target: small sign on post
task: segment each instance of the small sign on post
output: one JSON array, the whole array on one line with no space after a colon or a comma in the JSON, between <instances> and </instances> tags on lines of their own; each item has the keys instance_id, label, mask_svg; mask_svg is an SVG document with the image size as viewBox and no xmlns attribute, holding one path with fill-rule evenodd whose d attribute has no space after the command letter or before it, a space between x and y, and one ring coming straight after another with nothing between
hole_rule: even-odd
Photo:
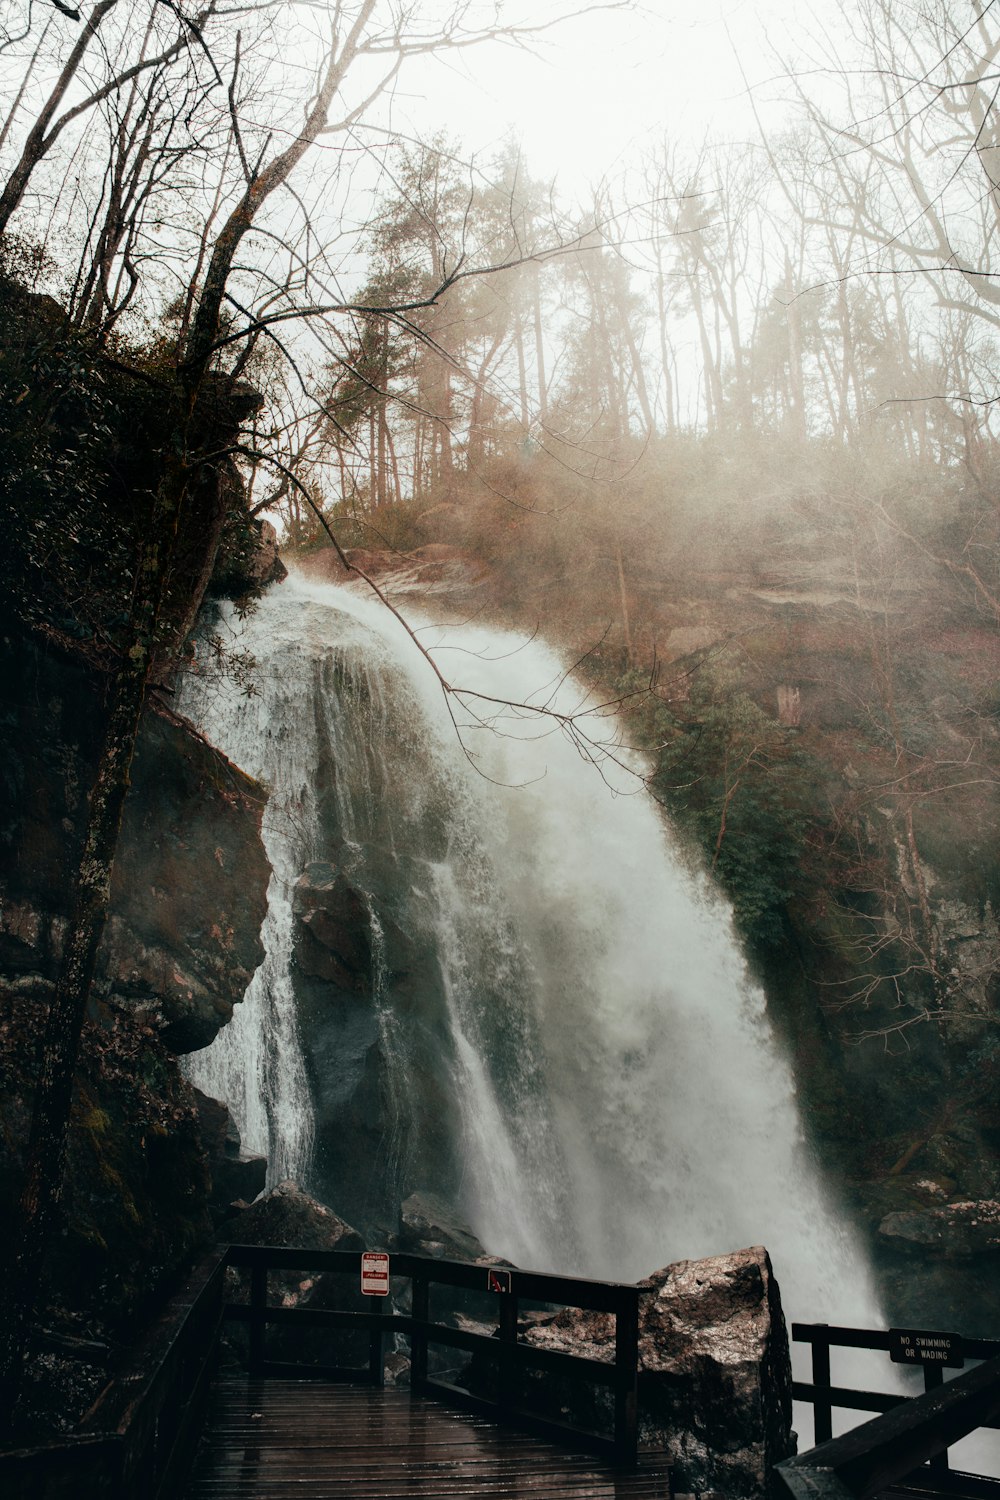
<instances>
[{"instance_id":1,"label":"small sign on post","mask_svg":"<svg viewBox=\"0 0 1000 1500\"><path fill-rule=\"evenodd\" d=\"M511 1274L509 1270L490 1268L488 1272L487 1289L495 1293L511 1293Z\"/></svg>"},{"instance_id":2,"label":"small sign on post","mask_svg":"<svg viewBox=\"0 0 1000 1500\"><path fill-rule=\"evenodd\" d=\"M896 1363L916 1365L935 1365L952 1368L963 1368L965 1363L961 1336L950 1333L904 1329L890 1329L888 1334L891 1360Z\"/></svg>"},{"instance_id":3,"label":"small sign on post","mask_svg":"<svg viewBox=\"0 0 1000 1500\"><path fill-rule=\"evenodd\" d=\"M389 1255L384 1252L375 1252L369 1251L363 1253L361 1259L361 1290L364 1295L387 1296L389 1291Z\"/></svg>"}]
</instances>

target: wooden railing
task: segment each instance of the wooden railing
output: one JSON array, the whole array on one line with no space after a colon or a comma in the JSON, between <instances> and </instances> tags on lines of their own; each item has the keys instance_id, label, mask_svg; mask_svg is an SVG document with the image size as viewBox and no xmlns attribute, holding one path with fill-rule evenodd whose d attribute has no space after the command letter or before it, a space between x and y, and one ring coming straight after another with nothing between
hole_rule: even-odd
<instances>
[{"instance_id":1,"label":"wooden railing","mask_svg":"<svg viewBox=\"0 0 1000 1500\"><path fill-rule=\"evenodd\" d=\"M73 1434L0 1452L0 1492L5 1500L74 1500L92 1496L107 1500L177 1500L197 1443L222 1320L225 1254L215 1251L198 1266L181 1292L174 1296Z\"/></svg>"},{"instance_id":2,"label":"wooden railing","mask_svg":"<svg viewBox=\"0 0 1000 1500\"><path fill-rule=\"evenodd\" d=\"M792 1341L812 1345L812 1381L793 1383L793 1399L812 1404L814 1424L813 1444L825 1443L833 1434L832 1414L834 1409L842 1409L884 1413L912 1399L898 1392L867 1391L832 1385L830 1348L847 1348L889 1352L893 1342L892 1332L830 1325L793 1323L791 1330ZM993 1359L1000 1354L1000 1340L963 1338L961 1342L964 1358L980 1361ZM925 1364L921 1367L925 1392L938 1389L943 1383L943 1367L939 1364Z\"/></svg>"},{"instance_id":3,"label":"wooden railing","mask_svg":"<svg viewBox=\"0 0 1000 1500\"><path fill-rule=\"evenodd\" d=\"M775 1472L786 1493L796 1500L867 1500L891 1489L902 1492L906 1489L925 1495L1000 1496L1000 1482L930 1467L934 1459L943 1455L949 1445L983 1426L993 1425L1000 1410L1000 1357L975 1367L938 1388L896 1404L891 1411L777 1466Z\"/></svg>"},{"instance_id":4,"label":"wooden railing","mask_svg":"<svg viewBox=\"0 0 1000 1500\"><path fill-rule=\"evenodd\" d=\"M431 1319L431 1288L438 1286L487 1295L487 1266L398 1253L391 1256L392 1282L410 1281L411 1313L383 1311L383 1298L367 1298L370 1307L362 1311L275 1306L268 1299L268 1274L289 1270L360 1278L360 1258L356 1253L290 1250L273 1247L231 1246L227 1263L250 1273L249 1301L226 1304L224 1317L248 1325L250 1370L258 1375L289 1374L289 1364L268 1358L267 1329L274 1328L368 1332L368 1361L362 1369L318 1363L290 1368L329 1378L382 1382L384 1340L390 1334L403 1334L410 1341L411 1387L416 1393L435 1394L466 1409L490 1412L545 1434L573 1441L609 1456L625 1467L637 1462L638 1289L632 1285L605 1283L513 1270L505 1271L511 1290L491 1295L496 1304L497 1332L493 1337ZM615 1360L597 1360L534 1347L519 1336L519 1310L525 1301L609 1313L615 1316ZM526 1392L524 1378L537 1370L605 1389L609 1392L613 1431L605 1433L543 1417L531 1406L530 1381ZM430 1369L429 1350L435 1346L462 1351L496 1368L496 1395L464 1388Z\"/></svg>"},{"instance_id":5,"label":"wooden railing","mask_svg":"<svg viewBox=\"0 0 1000 1500\"><path fill-rule=\"evenodd\" d=\"M793 1382L793 1398L813 1405L815 1447L777 1466L776 1472L784 1492L802 1500L863 1500L887 1490L1000 1498L1000 1481L953 1472L948 1465L948 1447L978 1429L1000 1427L1000 1340L962 1339L962 1358L985 1361L945 1382L939 1362L921 1365L925 1393L910 1398L897 1392L864 1391L831 1383L831 1347L891 1351L895 1340L892 1331L837 1327L824 1324L792 1324L792 1339L812 1345L812 1382ZM883 1414L839 1437L832 1438L834 1408Z\"/></svg>"}]
</instances>

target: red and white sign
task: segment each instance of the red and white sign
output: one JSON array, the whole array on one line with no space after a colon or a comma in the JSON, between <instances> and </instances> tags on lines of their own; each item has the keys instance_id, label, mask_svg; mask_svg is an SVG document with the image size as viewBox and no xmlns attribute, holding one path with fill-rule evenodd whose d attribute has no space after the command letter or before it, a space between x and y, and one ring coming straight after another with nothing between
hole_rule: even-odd
<instances>
[{"instance_id":1,"label":"red and white sign","mask_svg":"<svg viewBox=\"0 0 1000 1500\"><path fill-rule=\"evenodd\" d=\"M389 1291L389 1255L384 1252L363 1252L361 1259L361 1290L364 1295L386 1296Z\"/></svg>"}]
</instances>

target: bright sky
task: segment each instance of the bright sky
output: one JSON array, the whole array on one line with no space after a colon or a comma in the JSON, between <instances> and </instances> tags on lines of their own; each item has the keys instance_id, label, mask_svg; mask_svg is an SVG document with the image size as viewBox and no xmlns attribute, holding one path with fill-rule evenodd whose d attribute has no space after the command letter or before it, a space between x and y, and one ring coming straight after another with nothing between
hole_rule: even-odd
<instances>
[{"instance_id":1,"label":"bright sky","mask_svg":"<svg viewBox=\"0 0 1000 1500\"><path fill-rule=\"evenodd\" d=\"M438 60L402 80L393 109L395 128L420 135L442 127L473 150L491 151L512 130L522 139L531 173L546 179L557 174L565 193L584 196L589 183L620 171L646 140L668 136L698 145L707 133L725 140L753 135L754 124L741 72L741 64L761 103L779 96L781 84L766 85L776 72L774 51L782 52L804 7L789 0L641 0L628 13L600 11L578 17L549 32L531 54L522 49L493 47Z\"/></svg>"}]
</instances>

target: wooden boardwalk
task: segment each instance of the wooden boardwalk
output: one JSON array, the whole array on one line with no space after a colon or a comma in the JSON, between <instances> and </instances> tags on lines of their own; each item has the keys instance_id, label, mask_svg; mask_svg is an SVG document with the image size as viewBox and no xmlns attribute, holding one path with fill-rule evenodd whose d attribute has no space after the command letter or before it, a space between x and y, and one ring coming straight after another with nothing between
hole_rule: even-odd
<instances>
[{"instance_id":1,"label":"wooden boardwalk","mask_svg":"<svg viewBox=\"0 0 1000 1500\"><path fill-rule=\"evenodd\" d=\"M646 1460L637 1472L618 1472L591 1455L565 1448L403 1391L304 1380L219 1378L213 1388L201 1453L185 1500L374 1500L428 1497L557 1500L649 1500L670 1495L666 1464Z\"/></svg>"}]
</instances>

